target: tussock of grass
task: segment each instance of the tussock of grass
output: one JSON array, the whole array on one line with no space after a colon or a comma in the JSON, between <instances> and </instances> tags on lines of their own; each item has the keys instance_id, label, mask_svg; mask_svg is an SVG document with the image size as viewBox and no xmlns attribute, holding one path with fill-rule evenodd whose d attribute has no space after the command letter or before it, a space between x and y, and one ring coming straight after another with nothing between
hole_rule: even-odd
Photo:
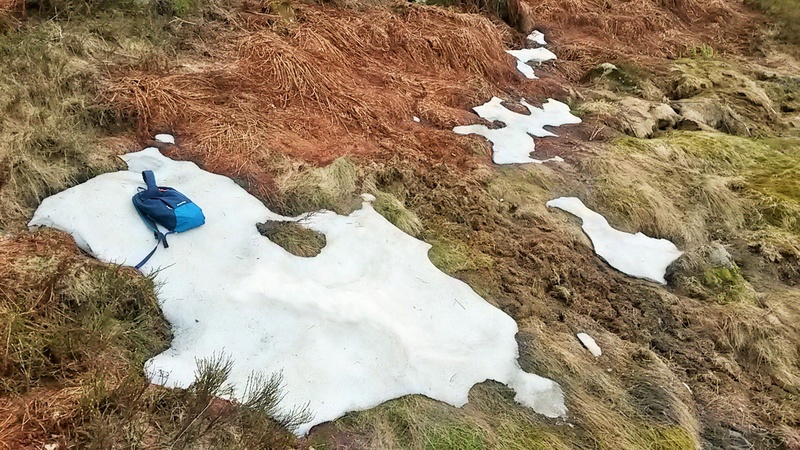
<instances>
[{"instance_id":1,"label":"tussock of grass","mask_svg":"<svg viewBox=\"0 0 800 450\"><path fill-rule=\"evenodd\" d=\"M42 198L103 172L117 169L121 165L114 155L127 149L112 146L105 138L114 133L132 130L133 124L122 120L96 102L101 71L120 64L131 66L164 66L169 46L163 28L165 21L142 10L120 12L114 9L71 21L54 20L38 23L35 17L23 28L0 34L0 59L5 62L0 66L0 109L3 119L0 129L0 219L0 228L19 229ZM117 33L106 32L110 28L116 29Z\"/></svg>"},{"instance_id":2,"label":"tussock of grass","mask_svg":"<svg viewBox=\"0 0 800 450\"><path fill-rule=\"evenodd\" d=\"M532 415L513 401L513 392L498 383L484 383L474 387L470 393L470 402L462 408L457 408L419 396L410 396L390 401L368 411L350 413L335 423L340 430L354 436L355 440L366 448L425 450L497 449L520 450L557 450L570 448L566 437L555 427L540 422Z\"/></svg>"},{"instance_id":3,"label":"tussock of grass","mask_svg":"<svg viewBox=\"0 0 800 450\"><path fill-rule=\"evenodd\" d=\"M765 300L765 306L773 310L743 304L727 310L721 326L721 333L718 338L720 344L740 354L745 362L755 371L762 371L771 377L786 390L796 393L800 392L800 347L794 337L798 331L793 314L797 313L797 306L792 304L798 301L798 295L777 294Z\"/></svg>"},{"instance_id":4,"label":"tussock of grass","mask_svg":"<svg viewBox=\"0 0 800 450\"><path fill-rule=\"evenodd\" d=\"M423 230L422 222L415 212L407 208L407 202L412 194L405 185L403 179L405 175L399 170L392 168L387 170L380 170L367 176L364 181L363 186L364 192L374 195L376 200L372 204L376 211L397 227L412 236L418 236Z\"/></svg>"},{"instance_id":5,"label":"tussock of grass","mask_svg":"<svg viewBox=\"0 0 800 450\"><path fill-rule=\"evenodd\" d=\"M495 202L500 211L506 212L515 218L529 221L535 223L542 223L549 215L545 202L550 200L554 189L563 189L567 193L571 187L569 180L563 178L550 168L543 165L533 165L519 170L514 169L510 170L502 169L488 181L487 191Z\"/></svg>"},{"instance_id":6,"label":"tussock of grass","mask_svg":"<svg viewBox=\"0 0 800 450\"><path fill-rule=\"evenodd\" d=\"M613 224L631 231L642 231L649 235L672 239L680 245L691 247L707 243L711 239L727 239L744 229L767 230L770 226L796 232L794 215L799 211L796 191L795 167L800 161L792 149L796 141L781 141L778 146L772 141L748 139L713 133L682 133L678 132L658 139L642 140L627 138L616 141L614 152L586 160L581 166L595 178L597 185L592 198Z\"/></svg>"},{"instance_id":7,"label":"tussock of grass","mask_svg":"<svg viewBox=\"0 0 800 450\"><path fill-rule=\"evenodd\" d=\"M792 259L800 259L800 236L787 230L771 226L765 226L764 228L751 232L745 233L745 241L749 247L755 249L766 258L769 262L787 262Z\"/></svg>"},{"instance_id":8,"label":"tussock of grass","mask_svg":"<svg viewBox=\"0 0 800 450\"><path fill-rule=\"evenodd\" d=\"M338 158L325 167L307 169L302 171L289 171L276 181L282 193L283 204L278 208L283 213L293 215L325 209L345 215L350 213L359 207L360 202L357 184L359 178L356 166L348 158Z\"/></svg>"},{"instance_id":9,"label":"tussock of grass","mask_svg":"<svg viewBox=\"0 0 800 450\"><path fill-rule=\"evenodd\" d=\"M470 248L467 244L458 240L446 237L441 238L427 239L425 240L432 245L428 255L432 263L444 272L452 275L458 272L472 270L489 270L492 262L491 258L478 250Z\"/></svg>"},{"instance_id":10,"label":"tussock of grass","mask_svg":"<svg viewBox=\"0 0 800 450\"><path fill-rule=\"evenodd\" d=\"M324 247L326 243L325 235L310 229L304 227L300 224L293 222L268 221L256 225L261 234L294 255L304 257L312 257L318 255Z\"/></svg>"},{"instance_id":11,"label":"tussock of grass","mask_svg":"<svg viewBox=\"0 0 800 450\"><path fill-rule=\"evenodd\" d=\"M11 448L57 443L62 448L199 448L272 448L290 445L294 439L285 429L294 427L307 416L301 410L285 415L277 414L275 407L281 395L281 378L254 375L242 403L233 403L217 398L232 393L226 383L232 362L223 358L198 362L198 380L187 389L168 389L150 385L142 370L145 360L166 348L170 337L168 326L157 305L152 280L141 276L132 269L103 264L83 256L63 232L41 231L0 240L0 329L5 340L5 350L0 357L0 409L11 413L0 425L1 442Z\"/></svg>"},{"instance_id":12,"label":"tussock of grass","mask_svg":"<svg viewBox=\"0 0 800 450\"><path fill-rule=\"evenodd\" d=\"M390 222L403 231L412 236L417 236L422 230L422 223L416 214L408 209L399 199L392 194L384 192L375 192L376 201L372 204L376 211L382 215Z\"/></svg>"},{"instance_id":13,"label":"tussock of grass","mask_svg":"<svg viewBox=\"0 0 800 450\"><path fill-rule=\"evenodd\" d=\"M521 324L522 342L531 344L521 346L521 365L527 370L557 379L565 392L572 421L588 433L593 438L593 445L602 448L633 449L649 448L682 449L697 448L700 426L691 396L662 359L651 351L629 342L623 341L611 334L595 335L603 349L604 364L595 364L588 352L583 349L572 333L555 332L536 318Z\"/></svg>"}]
</instances>

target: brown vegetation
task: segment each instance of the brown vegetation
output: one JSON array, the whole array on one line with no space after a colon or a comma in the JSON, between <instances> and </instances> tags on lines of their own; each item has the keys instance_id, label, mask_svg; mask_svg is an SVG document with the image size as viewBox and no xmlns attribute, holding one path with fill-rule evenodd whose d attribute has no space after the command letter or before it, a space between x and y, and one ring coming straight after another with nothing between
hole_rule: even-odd
<instances>
[{"instance_id":1,"label":"brown vegetation","mask_svg":"<svg viewBox=\"0 0 800 450\"><path fill-rule=\"evenodd\" d=\"M185 137L176 156L202 161L207 169L233 176L247 175L254 191L264 197L275 187L264 173L287 157L324 165L343 155L358 155L371 160L452 161L460 164L474 157L463 150L468 139L449 132L453 125L475 121L468 109L508 90L530 94L553 91L553 84L521 84L510 56L504 53L511 39L510 29L495 26L483 16L459 14L435 8L401 5L394 10L376 9L359 12L311 6L295 7L296 22L254 26L252 31L241 33L236 46L217 53L219 63L188 66L171 74L129 73L108 83L105 95L112 106L137 120L144 134L164 126ZM412 116L421 117L422 125L412 121Z\"/></svg>"},{"instance_id":2,"label":"brown vegetation","mask_svg":"<svg viewBox=\"0 0 800 450\"><path fill-rule=\"evenodd\" d=\"M675 57L701 45L709 45L720 51L735 52L753 48L758 37L757 16L738 2L719 0L639 0L628 1L548 0L528 1L518 0L519 27L524 33L536 28L548 32L548 39L558 46L560 59L568 61L558 65L568 78L576 80L582 77L587 69L604 62L623 62L644 65L660 64L660 59Z\"/></svg>"},{"instance_id":3,"label":"brown vegetation","mask_svg":"<svg viewBox=\"0 0 800 450\"><path fill-rule=\"evenodd\" d=\"M142 277L131 268L103 264L81 254L69 236L53 229L0 239L0 330L5 339L0 361L0 449L41 449L46 444L55 444L60 448L195 448L199 446L233 448L284 448L295 440L285 429L297 424L300 414L273 418L281 384L280 377L264 378L253 384L253 390L242 403L232 403L218 399L231 393L225 384L231 363L223 359L198 361L197 380L187 389L167 389L149 384L142 370L146 359L165 349L169 339L169 330L157 304L151 279Z\"/></svg>"},{"instance_id":4,"label":"brown vegetation","mask_svg":"<svg viewBox=\"0 0 800 450\"><path fill-rule=\"evenodd\" d=\"M709 133L681 133L663 139L584 143L597 133L585 127L559 129L564 136L537 147L564 157L569 164L505 168L489 167L489 147L480 139L452 134L451 126L478 121L468 110L495 94L509 100L562 94L567 83L551 75L533 83L523 79L505 51L524 37L506 25L479 15L404 3L360 8L283 3L263 6L211 4L189 21L159 19L151 28L169 35L167 50L158 52L154 36L117 43L134 63L103 60L112 50L93 33L59 36L61 27L34 41L53 58L34 71L38 84L10 83L9 98L0 97L18 129L0 128L1 144L0 225L20 228L38 199L115 165L110 156L129 142L106 145L110 128L125 134L135 125L141 139L158 130L176 132L180 144L161 146L166 153L232 177L279 212L293 214L324 208L347 214L363 191L376 195L375 208L402 229L432 244L430 259L513 317L520 326L521 363L525 369L555 379L565 388L572 426L544 419L515 404L506 388L488 382L474 388L468 405L459 410L414 395L315 429L309 440L317 448L649 448L730 448L750 440L762 448L797 445L799 434L797 316L800 297L791 285L800 281L796 184L789 182L798 158L769 144ZM141 372L142 362L165 345L166 334L149 282L130 271L96 263L79 254L62 233L25 234L0 241L1 325L23 324L2 360L4 380L0 441L16 448L55 442L80 446L142 445L159 448L225 445L229 448L256 448L293 442L268 414L214 400L220 391L194 388L174 391L148 386ZM595 63L618 59L654 63L701 44L729 52L745 50L755 34L753 18L738 3L700 0L607 2L547 0L514 5L518 29L543 28L562 60L555 64L568 79L577 80ZM547 210L543 202L558 195L578 195L620 229L671 238L690 253L668 290L625 277L598 259L573 219ZM311 258L325 242L295 225L264 231L296 252ZM733 253L731 267L708 265L702 250L713 241L723 242ZM593 359L573 337L578 331L589 331L604 349L603 359ZM712 79L718 64L702 63L692 71ZM0 70L19 76L28 66L17 63ZM155 442L134 439L156 429ZM39 128L56 138L50 141L32 133ZM72 325L70 339L63 339L64 322ZM100 106L89 99L99 85ZM175 3L169 14L192 8ZM746 108L764 107L746 97ZM210 372L224 374L224 360Z\"/></svg>"}]
</instances>

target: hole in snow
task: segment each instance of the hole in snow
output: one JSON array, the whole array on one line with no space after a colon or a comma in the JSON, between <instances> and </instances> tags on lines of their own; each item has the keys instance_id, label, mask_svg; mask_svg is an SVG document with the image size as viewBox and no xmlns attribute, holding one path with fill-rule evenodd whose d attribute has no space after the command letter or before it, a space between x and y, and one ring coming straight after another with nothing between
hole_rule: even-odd
<instances>
[{"instance_id":1,"label":"hole in snow","mask_svg":"<svg viewBox=\"0 0 800 450\"><path fill-rule=\"evenodd\" d=\"M324 234L318 232L305 227L295 222L273 221L267 221L262 223L257 223L256 226L260 234L266 237L276 244L295 256L306 257L312 257L317 256L326 245L326 239Z\"/></svg>"}]
</instances>

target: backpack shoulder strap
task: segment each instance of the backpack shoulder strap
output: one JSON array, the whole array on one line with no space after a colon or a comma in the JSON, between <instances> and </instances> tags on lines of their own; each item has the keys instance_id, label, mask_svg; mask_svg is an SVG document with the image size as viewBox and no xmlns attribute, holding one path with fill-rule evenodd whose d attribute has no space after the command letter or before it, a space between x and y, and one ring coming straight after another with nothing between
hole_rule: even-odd
<instances>
[{"instance_id":1,"label":"backpack shoulder strap","mask_svg":"<svg viewBox=\"0 0 800 450\"><path fill-rule=\"evenodd\" d=\"M143 265L147 263L157 250L160 244L163 243L164 248L168 248L169 246L166 239L166 236L175 232L169 232L167 233L159 233L157 236L158 240L156 244L149 254L144 257L143 260L138 263L135 267L136 270L140 269Z\"/></svg>"},{"instance_id":2,"label":"backpack shoulder strap","mask_svg":"<svg viewBox=\"0 0 800 450\"><path fill-rule=\"evenodd\" d=\"M154 232L157 238L160 238L161 232L158 228L156 222L140 210L135 201L133 203L135 209L140 217L150 230Z\"/></svg>"},{"instance_id":3,"label":"backpack shoulder strap","mask_svg":"<svg viewBox=\"0 0 800 450\"><path fill-rule=\"evenodd\" d=\"M134 268L139 269L151 258L158 248L159 244L163 243L164 249L169 247L166 236L174 232L163 233L159 230L155 221L142 212L134 202L134 207L143 221L151 231L153 231L157 241L155 246L151 252L140 262Z\"/></svg>"}]
</instances>

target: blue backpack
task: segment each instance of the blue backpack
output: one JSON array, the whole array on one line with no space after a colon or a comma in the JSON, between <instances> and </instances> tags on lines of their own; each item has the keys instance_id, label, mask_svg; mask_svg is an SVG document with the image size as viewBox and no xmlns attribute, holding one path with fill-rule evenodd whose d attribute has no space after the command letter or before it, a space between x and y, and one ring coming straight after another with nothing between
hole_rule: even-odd
<instances>
[{"instance_id":1,"label":"blue backpack","mask_svg":"<svg viewBox=\"0 0 800 450\"><path fill-rule=\"evenodd\" d=\"M142 171L143 179L148 188L138 187L139 192L133 196L132 201L135 208L146 225L154 232L157 242L155 248L134 268L139 269L150 259L158 248L159 244L163 243L164 248L168 248L167 235L184 231L201 226L205 223L205 218L201 209L187 197L171 187L161 187L157 186L153 171ZM163 233L159 230L158 224L167 229L168 233Z\"/></svg>"}]
</instances>

